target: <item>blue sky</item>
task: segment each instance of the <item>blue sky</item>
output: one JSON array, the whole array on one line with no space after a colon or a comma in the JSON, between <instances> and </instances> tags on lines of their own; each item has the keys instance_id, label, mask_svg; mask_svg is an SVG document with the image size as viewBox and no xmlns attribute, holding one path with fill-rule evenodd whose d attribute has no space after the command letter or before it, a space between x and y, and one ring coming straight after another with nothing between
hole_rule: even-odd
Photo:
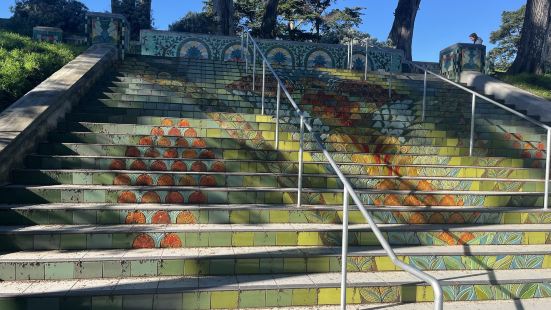
<instances>
[{"instance_id":1,"label":"blue sky","mask_svg":"<svg viewBox=\"0 0 551 310\"><path fill-rule=\"evenodd\" d=\"M489 33L500 26L501 11L518 9L527 0L422 0L416 21L413 48L413 56L415 60L424 61L437 61L440 50L456 42L465 42L470 33L477 32L484 40L489 45ZM365 7L363 16L364 22L360 29L380 39L386 39L393 21L393 12L399 0L337 0L335 7L356 6ZM168 25L190 11L201 11L203 0L153 0L153 12L156 29L167 29ZM82 0L91 11L110 11L110 0ZM11 16L9 8L16 0L0 0L0 17L5 18Z\"/></svg>"}]
</instances>

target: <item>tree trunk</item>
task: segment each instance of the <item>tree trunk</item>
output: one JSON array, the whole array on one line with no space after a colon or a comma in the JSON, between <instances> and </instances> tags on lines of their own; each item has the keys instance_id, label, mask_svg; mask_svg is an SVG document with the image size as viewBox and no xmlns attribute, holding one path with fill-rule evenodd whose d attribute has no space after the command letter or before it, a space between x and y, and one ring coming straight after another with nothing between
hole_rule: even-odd
<instances>
[{"instance_id":1,"label":"tree trunk","mask_svg":"<svg viewBox=\"0 0 551 310\"><path fill-rule=\"evenodd\" d=\"M217 23L217 33L221 35L234 35L233 15L234 11L233 4L233 0L213 0L213 8L215 16L215 19Z\"/></svg>"},{"instance_id":2,"label":"tree trunk","mask_svg":"<svg viewBox=\"0 0 551 310\"><path fill-rule=\"evenodd\" d=\"M508 73L516 74L519 73L526 73L541 74L545 73L545 69L546 62L544 49L548 48L551 26L551 20L550 16L551 12L551 0L528 0L526 9L526 13L521 35L519 47L515 60L508 71Z\"/></svg>"},{"instance_id":3,"label":"tree trunk","mask_svg":"<svg viewBox=\"0 0 551 310\"><path fill-rule=\"evenodd\" d=\"M400 0L394 13L395 17L394 22L391 30L389 34L389 38L397 48L404 51L407 60L412 60L412 44L415 20L420 4L421 0Z\"/></svg>"},{"instance_id":4,"label":"tree trunk","mask_svg":"<svg viewBox=\"0 0 551 310\"><path fill-rule=\"evenodd\" d=\"M275 38L276 33L277 19L277 12L279 0L266 0L265 3L266 9L263 16L260 31L260 36L263 38Z\"/></svg>"}]
</instances>

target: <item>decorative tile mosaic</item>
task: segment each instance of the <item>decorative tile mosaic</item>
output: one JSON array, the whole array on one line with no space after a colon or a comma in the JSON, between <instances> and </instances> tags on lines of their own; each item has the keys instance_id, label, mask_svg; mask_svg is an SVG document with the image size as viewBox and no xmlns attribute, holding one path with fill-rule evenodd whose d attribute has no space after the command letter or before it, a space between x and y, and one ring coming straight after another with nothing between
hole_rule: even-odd
<instances>
[{"instance_id":1,"label":"decorative tile mosaic","mask_svg":"<svg viewBox=\"0 0 551 310\"><path fill-rule=\"evenodd\" d=\"M459 43L451 46L445 49L440 52L440 73L447 77L447 78L457 80L461 71L475 71L484 72L485 64L486 46L480 45Z\"/></svg>"},{"instance_id":2,"label":"decorative tile mosaic","mask_svg":"<svg viewBox=\"0 0 551 310\"><path fill-rule=\"evenodd\" d=\"M36 26L37 27L33 27L33 39L39 41L45 41L51 43L59 43L63 42L63 30L59 28L52 27L48 27Z\"/></svg>"},{"instance_id":3,"label":"decorative tile mosaic","mask_svg":"<svg viewBox=\"0 0 551 310\"><path fill-rule=\"evenodd\" d=\"M142 55L191 58L196 59L210 59L230 61L243 61L244 57L241 46L241 37L234 37L214 36L163 31L141 30ZM347 47L343 45L318 44L276 40L262 40L258 39L257 42L273 66L290 66L296 68L342 68L346 66L345 62ZM401 65L403 54L396 50L390 49L368 49L369 71L375 71L381 69L387 71L401 71ZM365 58L365 52L358 47L358 53ZM252 49L248 54L252 58Z\"/></svg>"}]
</instances>

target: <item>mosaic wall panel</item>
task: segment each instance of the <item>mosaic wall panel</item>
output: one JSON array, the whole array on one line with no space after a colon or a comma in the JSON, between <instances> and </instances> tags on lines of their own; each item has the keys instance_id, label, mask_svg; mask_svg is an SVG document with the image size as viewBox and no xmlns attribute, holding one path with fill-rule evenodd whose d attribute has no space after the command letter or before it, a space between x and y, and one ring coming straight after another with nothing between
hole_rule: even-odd
<instances>
[{"instance_id":1,"label":"mosaic wall panel","mask_svg":"<svg viewBox=\"0 0 551 310\"><path fill-rule=\"evenodd\" d=\"M475 71L484 72L485 68L485 63L486 47L483 45L468 44L462 43L457 43L441 51L439 59L440 63L440 70L443 75L450 79L458 80L459 74L463 71Z\"/></svg>"},{"instance_id":2,"label":"mosaic wall panel","mask_svg":"<svg viewBox=\"0 0 551 310\"><path fill-rule=\"evenodd\" d=\"M61 43L63 38L63 33L62 29L53 27L44 27L38 26L33 28L33 39L37 41L45 41L51 43Z\"/></svg>"},{"instance_id":3,"label":"mosaic wall panel","mask_svg":"<svg viewBox=\"0 0 551 310\"><path fill-rule=\"evenodd\" d=\"M237 36L215 36L152 30L141 30L141 55L171 57L179 57L201 59L212 59L230 61L243 61L244 57L241 46L241 38ZM259 40L257 42L271 63L275 66L285 66L299 68L345 68L347 47L343 45L304 43L276 40ZM369 70L401 71L403 52L392 49L381 49L371 48L367 51ZM364 48L356 47L354 57L354 69L365 70L365 52Z\"/></svg>"},{"instance_id":4,"label":"mosaic wall panel","mask_svg":"<svg viewBox=\"0 0 551 310\"><path fill-rule=\"evenodd\" d=\"M129 36L130 30L129 25L126 19L123 15L117 14L100 13L94 12L90 12L86 14L86 22L85 27L88 43L89 45L98 44L115 44L120 50L120 55L124 56L129 48Z\"/></svg>"}]
</instances>

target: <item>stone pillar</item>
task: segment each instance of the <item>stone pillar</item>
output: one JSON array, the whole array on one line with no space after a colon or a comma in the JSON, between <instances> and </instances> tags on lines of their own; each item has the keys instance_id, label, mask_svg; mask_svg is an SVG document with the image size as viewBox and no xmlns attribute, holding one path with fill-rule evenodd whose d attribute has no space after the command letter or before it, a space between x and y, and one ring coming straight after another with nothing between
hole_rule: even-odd
<instances>
[{"instance_id":1,"label":"stone pillar","mask_svg":"<svg viewBox=\"0 0 551 310\"><path fill-rule=\"evenodd\" d=\"M458 81L461 72L466 71L471 71L484 72L485 68L485 62L486 48L484 45L463 43L457 43L441 51L439 59L440 67L440 73L449 79Z\"/></svg>"},{"instance_id":2,"label":"stone pillar","mask_svg":"<svg viewBox=\"0 0 551 310\"><path fill-rule=\"evenodd\" d=\"M33 27L33 39L37 41L45 41L51 43L62 43L63 37L63 30L59 28L54 27L50 27L36 26L37 27Z\"/></svg>"},{"instance_id":3,"label":"stone pillar","mask_svg":"<svg viewBox=\"0 0 551 310\"><path fill-rule=\"evenodd\" d=\"M129 46L130 30L128 21L123 15L106 13L90 12L86 14L86 22L85 27L88 45L99 44L110 44L114 45L118 48L121 59L124 59L124 55L128 52Z\"/></svg>"}]
</instances>

